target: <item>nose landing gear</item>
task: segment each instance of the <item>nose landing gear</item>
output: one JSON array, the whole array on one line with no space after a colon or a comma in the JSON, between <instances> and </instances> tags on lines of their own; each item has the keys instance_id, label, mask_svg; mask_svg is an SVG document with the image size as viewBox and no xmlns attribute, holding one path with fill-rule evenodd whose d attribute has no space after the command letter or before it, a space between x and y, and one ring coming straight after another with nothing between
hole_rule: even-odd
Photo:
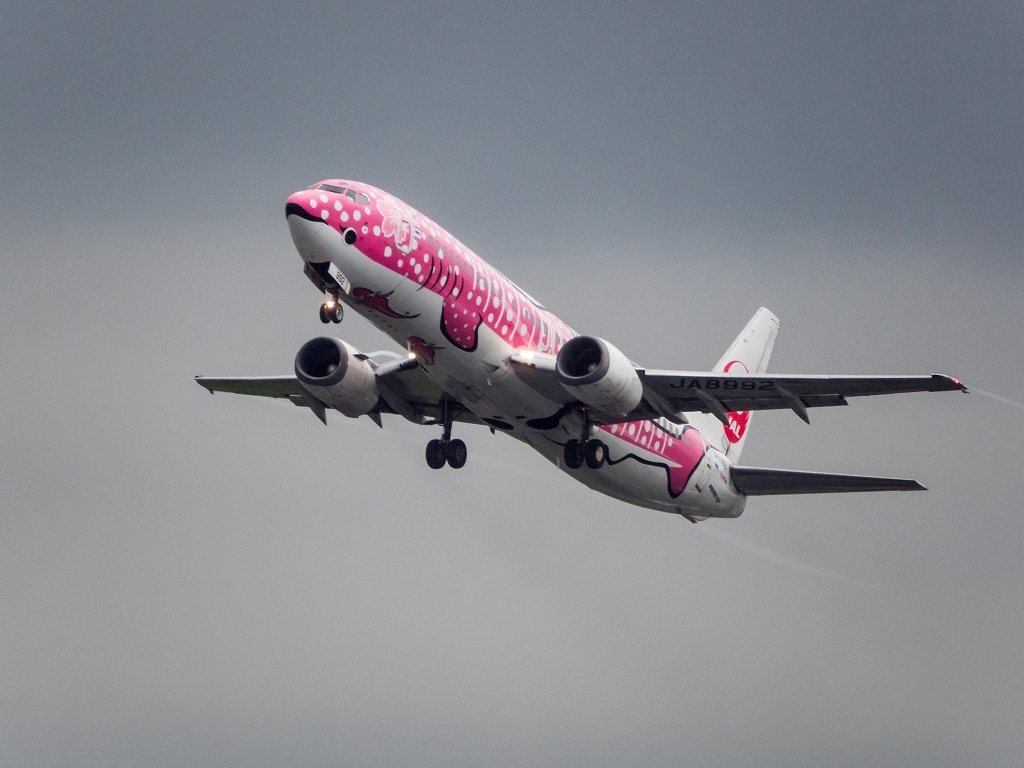
<instances>
[{"instance_id":1,"label":"nose landing gear","mask_svg":"<svg viewBox=\"0 0 1024 768\"><path fill-rule=\"evenodd\" d=\"M322 323L340 323L343 315L343 308L339 300L339 296L348 292L348 281L335 267L335 274L340 278L341 282L331 272L333 266L330 261L322 262L308 262L304 264L303 272L308 278L326 297L326 301L320 307L319 316Z\"/></svg>"},{"instance_id":2,"label":"nose landing gear","mask_svg":"<svg viewBox=\"0 0 1024 768\"><path fill-rule=\"evenodd\" d=\"M327 324L332 322L336 324L341 322L343 318L343 306L335 297L331 297L321 305L319 312L319 316L322 323Z\"/></svg>"},{"instance_id":3,"label":"nose landing gear","mask_svg":"<svg viewBox=\"0 0 1024 768\"><path fill-rule=\"evenodd\" d=\"M587 406L582 406L581 411L583 422L580 439L571 439L565 444L563 458L566 467L573 470L581 468L585 462L590 469L598 469L605 464L607 457L607 447L601 440L590 438L591 427Z\"/></svg>"},{"instance_id":4,"label":"nose landing gear","mask_svg":"<svg viewBox=\"0 0 1024 768\"><path fill-rule=\"evenodd\" d=\"M442 469L446 463L454 469L462 468L467 460L468 451L465 442L460 439L451 439L451 428L454 415L452 407L448 400L444 400L441 405L442 409L442 415L441 424L443 428L442 438L430 440L426 447L425 455L428 466L433 469Z\"/></svg>"}]
</instances>

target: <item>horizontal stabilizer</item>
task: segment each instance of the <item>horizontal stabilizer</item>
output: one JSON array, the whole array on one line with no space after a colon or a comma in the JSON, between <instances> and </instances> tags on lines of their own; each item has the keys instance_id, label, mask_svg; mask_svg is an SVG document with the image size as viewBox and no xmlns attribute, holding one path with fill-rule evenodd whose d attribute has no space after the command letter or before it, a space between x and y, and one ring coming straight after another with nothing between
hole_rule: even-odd
<instances>
[{"instance_id":1,"label":"horizontal stabilizer","mask_svg":"<svg viewBox=\"0 0 1024 768\"><path fill-rule=\"evenodd\" d=\"M918 491L927 489L916 480L907 479L834 474L748 467L733 467L730 472L733 483L740 492L748 496L889 491Z\"/></svg>"}]
</instances>

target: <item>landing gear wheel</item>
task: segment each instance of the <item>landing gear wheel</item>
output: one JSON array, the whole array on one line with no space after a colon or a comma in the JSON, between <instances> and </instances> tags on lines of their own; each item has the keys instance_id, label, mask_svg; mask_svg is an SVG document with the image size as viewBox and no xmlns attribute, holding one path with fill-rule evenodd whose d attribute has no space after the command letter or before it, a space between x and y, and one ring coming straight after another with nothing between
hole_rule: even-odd
<instances>
[{"instance_id":1,"label":"landing gear wheel","mask_svg":"<svg viewBox=\"0 0 1024 768\"><path fill-rule=\"evenodd\" d=\"M591 439L586 442L584 448L585 461L588 467L592 469L598 469L605 464L607 454L607 450L605 444L601 440L595 439Z\"/></svg>"},{"instance_id":2,"label":"landing gear wheel","mask_svg":"<svg viewBox=\"0 0 1024 768\"><path fill-rule=\"evenodd\" d=\"M338 324L342 322L343 316L343 307L341 303L335 303L332 307L328 309L328 317L333 323Z\"/></svg>"},{"instance_id":3,"label":"landing gear wheel","mask_svg":"<svg viewBox=\"0 0 1024 768\"><path fill-rule=\"evenodd\" d=\"M332 322L328 314L328 309L326 303L321 305L319 312L320 321L325 324Z\"/></svg>"},{"instance_id":4,"label":"landing gear wheel","mask_svg":"<svg viewBox=\"0 0 1024 768\"><path fill-rule=\"evenodd\" d=\"M564 453L563 457L565 465L570 469L578 469L584 464L584 454L583 447L577 439L571 439L564 445Z\"/></svg>"},{"instance_id":5,"label":"landing gear wheel","mask_svg":"<svg viewBox=\"0 0 1024 768\"><path fill-rule=\"evenodd\" d=\"M454 469L459 469L465 465L467 458L467 448L465 442L459 439L454 439L449 441L445 449L445 454L448 465Z\"/></svg>"},{"instance_id":6,"label":"landing gear wheel","mask_svg":"<svg viewBox=\"0 0 1024 768\"><path fill-rule=\"evenodd\" d=\"M429 441L426 447L425 455L428 466L433 469L439 469L443 468L446 462L446 452L445 447L440 440L435 439Z\"/></svg>"}]
</instances>

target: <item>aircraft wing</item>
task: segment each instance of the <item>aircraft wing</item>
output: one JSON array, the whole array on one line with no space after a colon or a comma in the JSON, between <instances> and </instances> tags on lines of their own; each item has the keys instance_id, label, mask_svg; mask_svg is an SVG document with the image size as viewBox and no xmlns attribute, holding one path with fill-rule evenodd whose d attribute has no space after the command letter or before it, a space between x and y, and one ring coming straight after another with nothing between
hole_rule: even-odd
<instances>
[{"instance_id":1,"label":"aircraft wing","mask_svg":"<svg viewBox=\"0 0 1024 768\"><path fill-rule=\"evenodd\" d=\"M730 471L732 481L738 490L748 496L861 492L888 491L918 491L927 489L915 480L907 479L835 474L735 466Z\"/></svg>"},{"instance_id":2,"label":"aircraft wing","mask_svg":"<svg viewBox=\"0 0 1024 768\"><path fill-rule=\"evenodd\" d=\"M453 421L482 424L476 416L444 391L426 375L416 360L403 357L379 366L376 371L380 399L375 410L368 414L379 426L381 413L398 414L420 425L441 419L441 402L446 399L458 409ZM297 406L308 407L326 424L326 406L303 387L294 375L257 377L218 377L196 376L195 381L211 393L222 392L254 396L287 399Z\"/></svg>"},{"instance_id":3,"label":"aircraft wing","mask_svg":"<svg viewBox=\"0 0 1024 768\"><path fill-rule=\"evenodd\" d=\"M939 374L916 376L849 376L770 374L739 374L654 370L636 369L643 384L643 401L625 418L609 418L597 413L591 414L595 421L606 424L662 417L678 423L685 421L684 412L710 412L725 424L729 423L728 413L758 410L790 409L809 423L807 408L847 405L849 397L917 392L969 391L958 379ZM515 352L510 359L517 376L527 384L553 401L568 405L575 399L557 380L554 355Z\"/></svg>"},{"instance_id":4,"label":"aircraft wing","mask_svg":"<svg viewBox=\"0 0 1024 768\"><path fill-rule=\"evenodd\" d=\"M303 390L297 379L293 376L250 377L234 378L220 378L197 376L195 380L212 394L216 392L224 392L266 397L291 399L297 397L301 397Z\"/></svg>"},{"instance_id":5,"label":"aircraft wing","mask_svg":"<svg viewBox=\"0 0 1024 768\"><path fill-rule=\"evenodd\" d=\"M287 399L297 406L309 408L326 425L326 405L301 386L295 376L283 376L255 377L215 377L195 376L196 382L211 393L223 392L253 396Z\"/></svg>"},{"instance_id":6,"label":"aircraft wing","mask_svg":"<svg viewBox=\"0 0 1024 768\"><path fill-rule=\"evenodd\" d=\"M649 404L658 410L653 401L664 400L679 412L698 411L711 413L727 423L730 412L776 409L791 409L808 423L807 408L846 405L849 397L918 392L969 391L959 380L940 374L921 376L813 376L778 374L753 374L735 375L665 371L649 371L638 369Z\"/></svg>"}]
</instances>

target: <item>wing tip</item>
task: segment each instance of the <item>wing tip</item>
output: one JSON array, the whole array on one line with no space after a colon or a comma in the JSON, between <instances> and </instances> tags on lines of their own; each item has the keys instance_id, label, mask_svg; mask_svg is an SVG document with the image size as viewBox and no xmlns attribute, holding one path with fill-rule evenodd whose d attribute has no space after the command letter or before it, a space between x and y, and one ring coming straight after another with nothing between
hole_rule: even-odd
<instances>
[{"instance_id":1,"label":"wing tip","mask_svg":"<svg viewBox=\"0 0 1024 768\"><path fill-rule=\"evenodd\" d=\"M958 390L969 395L970 392L966 385L956 378L945 374L932 374L932 379L942 383L942 389L947 390Z\"/></svg>"}]
</instances>

